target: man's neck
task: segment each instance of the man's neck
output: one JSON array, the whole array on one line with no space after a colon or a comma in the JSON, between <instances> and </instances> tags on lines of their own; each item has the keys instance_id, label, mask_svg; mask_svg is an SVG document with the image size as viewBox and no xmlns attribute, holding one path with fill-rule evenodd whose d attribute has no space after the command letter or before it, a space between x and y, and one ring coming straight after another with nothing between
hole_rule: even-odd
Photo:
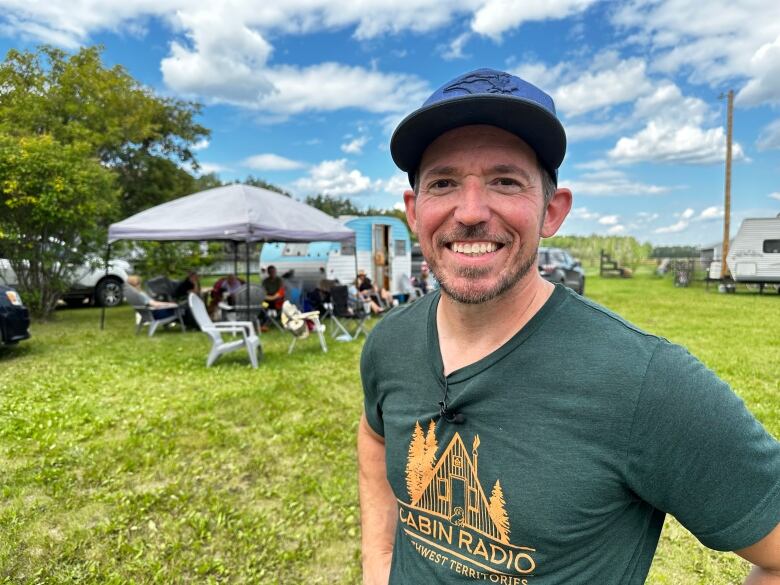
<instances>
[{"instance_id":1,"label":"man's neck","mask_svg":"<svg viewBox=\"0 0 780 585\"><path fill-rule=\"evenodd\" d=\"M450 298L443 291L436 315L439 340L445 374L480 360L500 347L520 331L541 308L553 292L554 286L532 273L520 282L512 289L499 297L489 302L471 305L457 302Z\"/></svg>"}]
</instances>

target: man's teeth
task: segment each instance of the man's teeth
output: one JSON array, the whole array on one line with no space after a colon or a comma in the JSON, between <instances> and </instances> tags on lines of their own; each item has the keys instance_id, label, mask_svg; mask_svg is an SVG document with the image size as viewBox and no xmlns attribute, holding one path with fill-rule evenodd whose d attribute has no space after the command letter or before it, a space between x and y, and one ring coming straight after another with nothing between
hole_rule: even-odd
<instances>
[{"instance_id":1,"label":"man's teeth","mask_svg":"<svg viewBox=\"0 0 780 585\"><path fill-rule=\"evenodd\" d=\"M497 244L493 242L472 242L464 243L454 242L452 245L452 250L459 253L474 255L478 255L493 252L498 248Z\"/></svg>"}]
</instances>

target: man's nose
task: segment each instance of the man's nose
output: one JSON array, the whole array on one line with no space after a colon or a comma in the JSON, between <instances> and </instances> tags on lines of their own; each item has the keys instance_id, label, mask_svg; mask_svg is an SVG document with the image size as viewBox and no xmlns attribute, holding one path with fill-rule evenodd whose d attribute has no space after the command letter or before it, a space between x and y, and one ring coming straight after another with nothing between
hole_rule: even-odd
<instances>
[{"instance_id":1,"label":"man's nose","mask_svg":"<svg viewBox=\"0 0 780 585\"><path fill-rule=\"evenodd\" d=\"M487 200L487 191L482 180L476 177L469 176L463 182L462 189L457 202L453 218L460 223L466 225L474 225L488 221L490 217L490 210Z\"/></svg>"}]
</instances>

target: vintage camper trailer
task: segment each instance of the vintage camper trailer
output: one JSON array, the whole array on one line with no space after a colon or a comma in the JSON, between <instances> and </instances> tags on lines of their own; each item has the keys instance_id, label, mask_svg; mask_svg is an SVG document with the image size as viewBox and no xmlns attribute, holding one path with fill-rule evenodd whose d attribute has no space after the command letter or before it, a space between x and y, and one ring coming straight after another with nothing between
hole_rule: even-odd
<instances>
[{"instance_id":1,"label":"vintage camper trailer","mask_svg":"<svg viewBox=\"0 0 780 585\"><path fill-rule=\"evenodd\" d=\"M760 284L780 284L780 215L774 218L748 218L743 221L737 234L734 238L727 255L726 261L733 278L737 282Z\"/></svg>"},{"instance_id":2,"label":"vintage camper trailer","mask_svg":"<svg viewBox=\"0 0 780 585\"><path fill-rule=\"evenodd\" d=\"M401 294L408 292L411 273L411 240L405 224L399 219L387 216L368 216L364 217L344 216L339 219L348 227L354 230L356 235L355 241L296 243L270 243L263 246L260 261L261 270L265 271L269 265L275 265L280 275L293 270L291 281L302 284L305 290L313 289L322 278L335 279L342 283L351 283L355 280L357 269L364 269L375 284L382 286L393 294Z\"/></svg>"}]
</instances>

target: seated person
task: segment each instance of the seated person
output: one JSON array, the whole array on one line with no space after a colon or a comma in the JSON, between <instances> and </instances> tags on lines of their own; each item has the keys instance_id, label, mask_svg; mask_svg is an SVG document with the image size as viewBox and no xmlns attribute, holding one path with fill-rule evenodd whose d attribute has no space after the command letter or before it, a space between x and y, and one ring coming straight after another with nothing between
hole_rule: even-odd
<instances>
[{"instance_id":1,"label":"seated person","mask_svg":"<svg viewBox=\"0 0 780 585\"><path fill-rule=\"evenodd\" d=\"M306 295L306 299L312 307L312 310L316 310L322 314L326 312L325 303L329 303L331 299L330 292L332 287L339 284L338 279L327 279L326 272L324 267L320 267L320 279L318 282L317 287L310 291Z\"/></svg>"},{"instance_id":2,"label":"seated person","mask_svg":"<svg viewBox=\"0 0 780 585\"><path fill-rule=\"evenodd\" d=\"M428 263L423 261L420 267L420 276L414 280L414 285L422 290L423 294L427 294L433 291L439 287L439 285L434 275L430 271Z\"/></svg>"},{"instance_id":3,"label":"seated person","mask_svg":"<svg viewBox=\"0 0 780 585\"><path fill-rule=\"evenodd\" d=\"M272 309L281 310L283 304L285 299L285 294L284 283L281 277L278 276L275 266L272 265L267 267L268 276L262 280L261 284L266 294L265 302L267 302Z\"/></svg>"},{"instance_id":4,"label":"seated person","mask_svg":"<svg viewBox=\"0 0 780 585\"><path fill-rule=\"evenodd\" d=\"M234 274L230 274L217 280L212 287L210 295L210 301L208 307L209 314L214 314L220 302L225 298L229 304L232 302L233 296L245 282L239 278Z\"/></svg>"},{"instance_id":5,"label":"seated person","mask_svg":"<svg viewBox=\"0 0 780 585\"><path fill-rule=\"evenodd\" d=\"M180 301L184 304L186 302L188 294L192 292L200 296L201 290L199 279L199 275L194 271L190 271L186 277L175 287L173 294L174 300ZM198 325L191 313L189 306L186 306L183 319L186 327L198 329Z\"/></svg>"},{"instance_id":6,"label":"seated person","mask_svg":"<svg viewBox=\"0 0 780 585\"><path fill-rule=\"evenodd\" d=\"M186 277L180 282L178 284L174 290L173 295L174 299L181 299L185 301L190 291L200 295L201 290L198 273L194 271L190 271Z\"/></svg>"},{"instance_id":7,"label":"seated person","mask_svg":"<svg viewBox=\"0 0 780 585\"><path fill-rule=\"evenodd\" d=\"M158 320L174 315L178 307L178 303L163 301L159 301L151 298L141 287L142 280L140 276L136 275L130 275L127 279L126 284L134 289L137 294L141 296L145 306L151 309L153 317Z\"/></svg>"},{"instance_id":8,"label":"seated person","mask_svg":"<svg viewBox=\"0 0 780 585\"><path fill-rule=\"evenodd\" d=\"M387 307L392 306L392 295L386 289L379 289L373 284L371 280L366 274L365 270L359 269L355 285L360 299L370 303L372 313L377 314L384 312L382 305L383 301Z\"/></svg>"}]
</instances>

